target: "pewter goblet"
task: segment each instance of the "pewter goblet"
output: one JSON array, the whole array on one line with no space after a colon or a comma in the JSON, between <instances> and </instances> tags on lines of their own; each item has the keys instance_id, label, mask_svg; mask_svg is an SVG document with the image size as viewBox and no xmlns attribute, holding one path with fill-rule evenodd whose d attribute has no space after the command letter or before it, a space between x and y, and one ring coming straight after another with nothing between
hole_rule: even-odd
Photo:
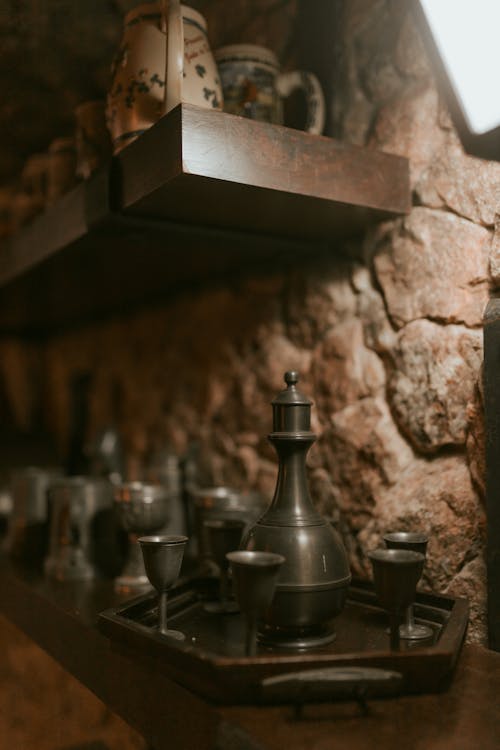
<instances>
[{"instance_id":1,"label":"pewter goblet","mask_svg":"<svg viewBox=\"0 0 500 750\"><path fill-rule=\"evenodd\" d=\"M219 586L219 601L205 603L205 610L214 613L233 613L239 611L237 603L229 598L229 561L226 554L238 549L245 526L244 522L236 519L215 519L203 522L207 537L209 553L218 566L220 571Z\"/></svg>"},{"instance_id":2,"label":"pewter goblet","mask_svg":"<svg viewBox=\"0 0 500 750\"><path fill-rule=\"evenodd\" d=\"M257 632L258 621L270 606L273 598L281 566L285 562L285 558L281 555L269 552L238 550L227 554L227 558L230 562L235 584L237 598L240 608L246 619L246 656L256 656Z\"/></svg>"},{"instance_id":3,"label":"pewter goblet","mask_svg":"<svg viewBox=\"0 0 500 750\"><path fill-rule=\"evenodd\" d=\"M174 584L178 578L188 537L179 535L160 535L139 537L138 541L142 550L146 572L149 580L159 594L158 613L158 629L161 634L177 640L184 640L185 636L182 632L167 628L167 599L168 591Z\"/></svg>"},{"instance_id":4,"label":"pewter goblet","mask_svg":"<svg viewBox=\"0 0 500 750\"><path fill-rule=\"evenodd\" d=\"M404 549L419 552L425 556L428 542L428 536L419 532L394 532L385 534L383 538L388 549ZM400 637L407 640L413 640L426 639L433 636L433 630L427 626L416 624L414 617L414 605L412 604L406 609L405 623L400 626L399 631Z\"/></svg>"},{"instance_id":5,"label":"pewter goblet","mask_svg":"<svg viewBox=\"0 0 500 750\"><path fill-rule=\"evenodd\" d=\"M138 540L138 536L150 534L160 531L169 519L169 513L167 493L166 489L159 485L146 484L139 482L118 484L114 491L114 505L121 524L128 534L129 540L129 549L127 561L121 574L115 580L115 585L118 590L127 592L132 589L148 587L148 581Z\"/></svg>"},{"instance_id":6,"label":"pewter goblet","mask_svg":"<svg viewBox=\"0 0 500 750\"><path fill-rule=\"evenodd\" d=\"M368 554L373 568L375 590L381 606L389 613L390 627L390 638L391 648L399 649L399 625L402 612L408 608L414 601L417 583L421 576L425 559L421 553L413 551L400 549L378 549Z\"/></svg>"}]
</instances>

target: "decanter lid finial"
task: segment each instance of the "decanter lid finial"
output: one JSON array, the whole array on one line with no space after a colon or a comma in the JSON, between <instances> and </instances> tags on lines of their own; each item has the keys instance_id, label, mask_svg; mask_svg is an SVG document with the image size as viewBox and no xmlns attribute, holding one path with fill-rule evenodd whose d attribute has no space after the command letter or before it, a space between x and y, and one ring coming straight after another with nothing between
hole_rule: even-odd
<instances>
[{"instance_id":1,"label":"decanter lid finial","mask_svg":"<svg viewBox=\"0 0 500 750\"><path fill-rule=\"evenodd\" d=\"M286 388L279 392L275 398L271 403L274 405L281 405L285 406L290 405L304 405L309 406L313 403L295 387L299 380L299 371L291 370L284 373L284 380L287 386Z\"/></svg>"}]
</instances>

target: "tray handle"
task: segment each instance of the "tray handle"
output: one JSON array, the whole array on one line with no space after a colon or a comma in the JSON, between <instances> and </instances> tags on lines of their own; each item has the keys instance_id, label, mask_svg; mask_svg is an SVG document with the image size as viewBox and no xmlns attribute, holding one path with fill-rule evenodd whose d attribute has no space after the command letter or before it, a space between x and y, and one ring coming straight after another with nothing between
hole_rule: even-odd
<instances>
[{"instance_id":1,"label":"tray handle","mask_svg":"<svg viewBox=\"0 0 500 750\"><path fill-rule=\"evenodd\" d=\"M395 671L365 667L329 667L282 674L264 679L260 684L260 697L265 702L283 702L294 703L296 715L300 716L303 705L307 703L340 699L357 701L363 711L367 712L366 699L370 697L379 697L397 694L401 691L403 680L402 674Z\"/></svg>"}]
</instances>

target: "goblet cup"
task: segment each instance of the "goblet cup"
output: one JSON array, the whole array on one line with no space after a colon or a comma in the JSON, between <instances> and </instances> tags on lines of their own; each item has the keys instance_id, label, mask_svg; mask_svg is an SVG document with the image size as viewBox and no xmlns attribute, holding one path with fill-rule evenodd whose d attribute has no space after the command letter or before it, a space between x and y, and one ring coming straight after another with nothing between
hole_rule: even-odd
<instances>
[{"instance_id":1,"label":"goblet cup","mask_svg":"<svg viewBox=\"0 0 500 750\"><path fill-rule=\"evenodd\" d=\"M230 562L236 589L236 594L240 609L245 616L246 622L246 644L245 648L247 656L255 656L257 645L257 629L258 621L271 605L281 566L285 561L284 556L274 553L257 551L239 550L227 553L227 558Z\"/></svg>"},{"instance_id":2,"label":"goblet cup","mask_svg":"<svg viewBox=\"0 0 500 750\"><path fill-rule=\"evenodd\" d=\"M410 550L421 553L425 558L428 541L428 536L420 532L402 532L393 532L385 534L383 538L388 549L403 549ZM427 626L415 623L414 614L414 605L412 604L406 609L405 619L405 623L400 626L399 631L400 637L407 640L412 640L427 639L433 637L433 630Z\"/></svg>"},{"instance_id":3,"label":"goblet cup","mask_svg":"<svg viewBox=\"0 0 500 750\"><path fill-rule=\"evenodd\" d=\"M161 634L177 640L184 640L185 636L182 632L167 628L167 598L169 589L173 586L179 575L185 548L188 538L180 535L140 536L138 540L141 548L148 579L159 595L158 612L158 629Z\"/></svg>"},{"instance_id":4,"label":"goblet cup","mask_svg":"<svg viewBox=\"0 0 500 750\"><path fill-rule=\"evenodd\" d=\"M229 592L229 561L226 556L229 552L237 550L239 546L245 525L243 521L234 519L216 519L205 521L204 525L207 535L209 553L219 568L220 573L219 584L219 601L209 602L205 605L205 610L214 613L233 613L239 611L239 607L235 601L230 599Z\"/></svg>"},{"instance_id":5,"label":"goblet cup","mask_svg":"<svg viewBox=\"0 0 500 750\"><path fill-rule=\"evenodd\" d=\"M401 615L414 601L417 583L421 576L425 559L421 553L413 551L400 549L379 549L372 552L367 555L372 563L375 589L380 604L389 613L391 649L399 649L399 627Z\"/></svg>"},{"instance_id":6,"label":"goblet cup","mask_svg":"<svg viewBox=\"0 0 500 750\"><path fill-rule=\"evenodd\" d=\"M159 485L146 484L139 482L118 484L114 491L114 506L122 526L128 534L129 542L129 550L127 560L121 575L115 579L115 587L121 591L126 591L143 588L149 586L138 537L160 531L165 525L169 519L169 511L167 493L166 489Z\"/></svg>"}]
</instances>

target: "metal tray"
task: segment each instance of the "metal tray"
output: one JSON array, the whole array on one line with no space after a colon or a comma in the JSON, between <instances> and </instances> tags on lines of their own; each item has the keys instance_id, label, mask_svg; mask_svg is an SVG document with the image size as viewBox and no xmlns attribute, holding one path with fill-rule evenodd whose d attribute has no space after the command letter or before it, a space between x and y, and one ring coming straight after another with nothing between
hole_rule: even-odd
<instances>
[{"instance_id":1,"label":"metal tray","mask_svg":"<svg viewBox=\"0 0 500 750\"><path fill-rule=\"evenodd\" d=\"M185 633L186 641L173 641L155 631L157 613L156 594L152 592L99 615L99 627L114 643L140 654L143 659L153 661L156 669L195 692L215 702L235 704L240 703L304 702L346 697L362 700L368 696L421 692L436 692L446 688L460 651L468 620L468 600L419 591L415 605L416 620L431 626L434 636L426 641L402 641L399 651L389 649L388 617L378 604L370 582L357 582L350 586L346 607L335 620L336 640L326 647L305 651L293 651L260 646L256 657L246 657L244 653L244 618L239 614L211 614L204 609L204 602L216 598L217 583L212 579L194 578L180 581L169 597L169 625Z\"/></svg>"}]
</instances>

